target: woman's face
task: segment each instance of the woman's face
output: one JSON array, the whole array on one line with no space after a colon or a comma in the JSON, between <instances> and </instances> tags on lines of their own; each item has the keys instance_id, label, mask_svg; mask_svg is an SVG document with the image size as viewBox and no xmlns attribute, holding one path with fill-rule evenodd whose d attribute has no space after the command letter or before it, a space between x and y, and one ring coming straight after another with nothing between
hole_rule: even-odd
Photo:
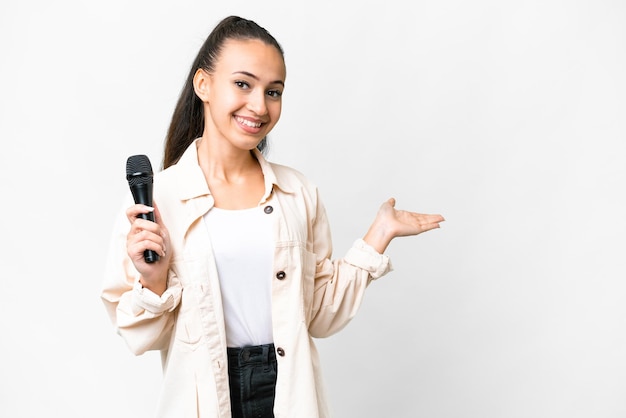
<instances>
[{"instance_id":1,"label":"woman's face","mask_svg":"<svg viewBox=\"0 0 626 418\"><path fill-rule=\"evenodd\" d=\"M258 40L227 40L216 62L214 72L208 75L207 94L203 99L205 103L205 132L211 138L224 139L237 148L249 150L255 148L258 144L272 129L280 118L286 71L282 55L275 47Z\"/></svg>"}]
</instances>

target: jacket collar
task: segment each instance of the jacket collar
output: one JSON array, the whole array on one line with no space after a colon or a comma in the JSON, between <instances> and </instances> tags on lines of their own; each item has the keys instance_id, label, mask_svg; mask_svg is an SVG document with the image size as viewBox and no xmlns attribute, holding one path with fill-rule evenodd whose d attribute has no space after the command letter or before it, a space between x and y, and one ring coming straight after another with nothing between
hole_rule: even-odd
<instances>
[{"instance_id":1,"label":"jacket collar","mask_svg":"<svg viewBox=\"0 0 626 418\"><path fill-rule=\"evenodd\" d=\"M179 172L179 178L183 180L179 183L178 192L179 198L184 201L203 196L211 195L206 180L198 162L198 158L197 145L200 138L196 138L189 146L176 164L176 168ZM276 175L271 163L266 160L261 152L255 148L252 152L259 162L264 176L265 186L265 193L260 203L264 202L270 197L275 185L284 192L288 193L292 193L293 191L287 182Z\"/></svg>"}]
</instances>

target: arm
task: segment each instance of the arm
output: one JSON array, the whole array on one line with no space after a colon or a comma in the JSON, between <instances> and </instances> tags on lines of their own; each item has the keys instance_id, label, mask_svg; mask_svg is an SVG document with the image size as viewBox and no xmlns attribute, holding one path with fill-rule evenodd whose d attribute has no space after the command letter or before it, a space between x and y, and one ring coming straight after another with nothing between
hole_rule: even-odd
<instances>
[{"instance_id":1,"label":"arm","mask_svg":"<svg viewBox=\"0 0 626 418\"><path fill-rule=\"evenodd\" d=\"M365 289L371 281L388 273L392 268L388 257L382 254L389 244L395 237L415 235L438 227L443 218L439 215L424 215L395 209L395 199L389 199L380 208L375 219L362 240L357 240L344 258L331 261L331 250L329 226L323 206L318 202L319 216L314 225L314 251L317 257L317 264L311 320L309 326L309 331L313 337L327 337L341 330L356 314L361 304Z\"/></svg>"},{"instance_id":2,"label":"arm","mask_svg":"<svg viewBox=\"0 0 626 418\"><path fill-rule=\"evenodd\" d=\"M180 301L181 287L179 281L172 273L167 277L171 255L166 252L169 241L166 228L162 225L158 210L155 213L156 223L136 218L138 213L144 213L150 209L139 205L129 207L124 216L120 216L114 230L105 271L105 275L101 296L110 319L133 353L140 354L148 350L155 350L167 348L174 322L174 311ZM143 252L146 248L157 251L161 256L159 261L151 265L143 262Z\"/></svg>"}]
</instances>

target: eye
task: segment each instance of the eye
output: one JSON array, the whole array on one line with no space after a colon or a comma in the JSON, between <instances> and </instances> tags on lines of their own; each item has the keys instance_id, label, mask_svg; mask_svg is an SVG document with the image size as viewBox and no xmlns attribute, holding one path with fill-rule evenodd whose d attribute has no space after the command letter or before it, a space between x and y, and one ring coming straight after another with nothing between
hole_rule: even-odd
<instances>
[{"instance_id":1,"label":"eye","mask_svg":"<svg viewBox=\"0 0 626 418\"><path fill-rule=\"evenodd\" d=\"M282 95L282 91L278 90L269 90L266 94L273 98L280 98Z\"/></svg>"},{"instance_id":2,"label":"eye","mask_svg":"<svg viewBox=\"0 0 626 418\"><path fill-rule=\"evenodd\" d=\"M237 79L234 83L236 86L242 89L249 89L250 87L248 83L244 81L238 80Z\"/></svg>"}]
</instances>

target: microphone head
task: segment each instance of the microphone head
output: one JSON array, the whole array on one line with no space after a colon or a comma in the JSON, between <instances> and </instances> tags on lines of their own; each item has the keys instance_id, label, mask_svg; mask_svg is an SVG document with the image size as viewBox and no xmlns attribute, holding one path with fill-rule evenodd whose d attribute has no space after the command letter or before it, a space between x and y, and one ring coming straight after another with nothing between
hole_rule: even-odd
<instances>
[{"instance_id":1,"label":"microphone head","mask_svg":"<svg viewBox=\"0 0 626 418\"><path fill-rule=\"evenodd\" d=\"M149 158L145 155L133 155L128 157L126 167L126 178L131 186L141 183L152 183L153 172Z\"/></svg>"}]
</instances>

